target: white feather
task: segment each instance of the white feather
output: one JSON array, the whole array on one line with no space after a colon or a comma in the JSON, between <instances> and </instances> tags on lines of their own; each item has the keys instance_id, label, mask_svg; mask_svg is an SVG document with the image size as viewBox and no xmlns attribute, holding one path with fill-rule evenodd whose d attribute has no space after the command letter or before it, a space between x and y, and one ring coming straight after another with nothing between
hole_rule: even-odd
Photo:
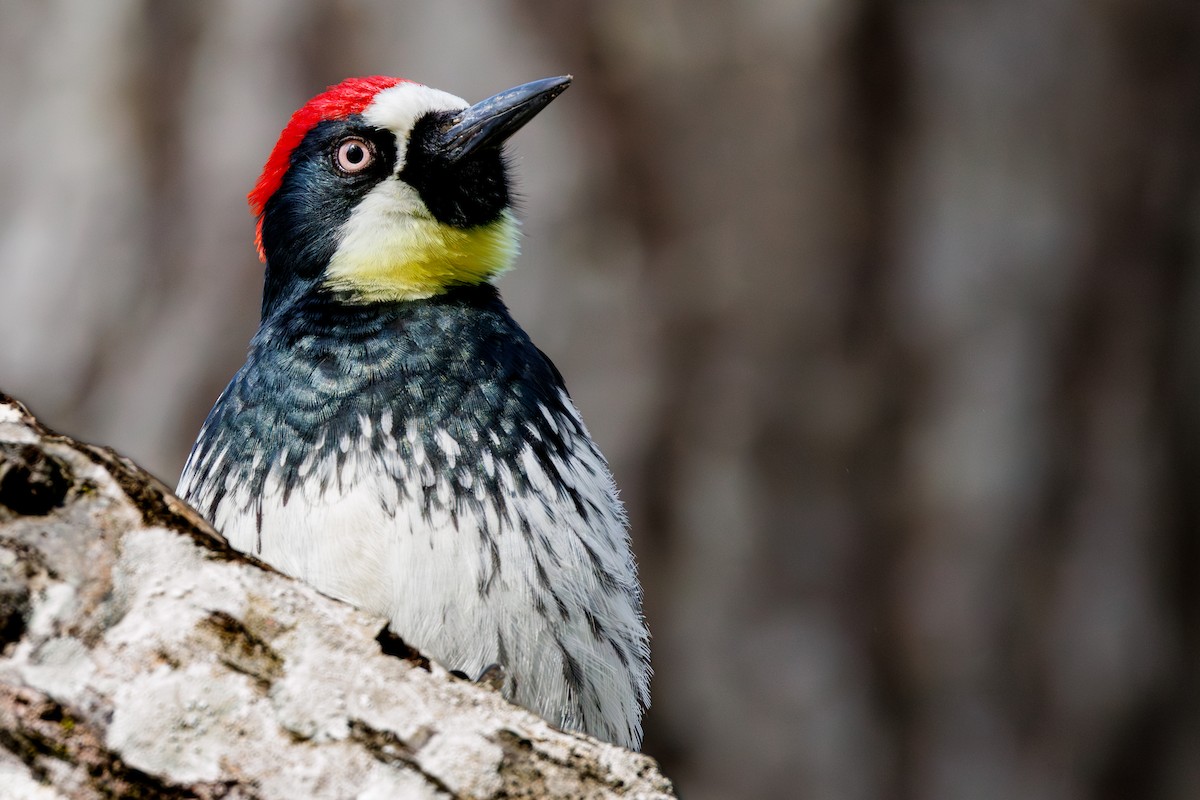
<instances>
[{"instance_id":1,"label":"white feather","mask_svg":"<svg viewBox=\"0 0 1200 800\"><path fill-rule=\"evenodd\" d=\"M469 502L459 505L456 516L435 505L426 517L417 498L420 486L434 485L439 502L448 504L453 490L445 476L433 477L417 436L412 436L413 460L403 461L393 447L372 453L367 440L352 443L341 481L331 481L325 493L292 492L287 505L274 469L261 496L261 535L245 481L227 480L228 494L216 510L214 522L233 546L256 555L327 594L388 618L398 635L447 666L474 675L500 660L516 686L511 698L568 728L584 729L630 747L640 741L639 702L644 698L648 674L640 665L647 648L647 635L637 607L636 581L623 518L607 468L590 441L576 441L569 461L554 463L559 479L579 493L586 508L600 509L584 520L571 502L560 502L553 483L527 445L518 462L535 494L515 494L509 464L484 455L484 473L498 472L505 497L504 512L486 498L480 515ZM577 698L565 677L560 645L576 660L596 697ZM624 666L609 641L594 635L583 610L587 609L605 632L628 648ZM303 466L312 472L306 486L335 471L333 456ZM626 592L604 588L589 549ZM458 449L450 434L440 433L434 439L447 453ZM541 587L534 558L542 561L553 595ZM534 611L535 595L548 607L545 616ZM561 618L558 601L568 609L568 619ZM494 569L490 549L495 548L499 567ZM521 518L529 524L529 535L522 531ZM630 669L642 671L630 682ZM357 477L344 480L348 468Z\"/></svg>"}]
</instances>

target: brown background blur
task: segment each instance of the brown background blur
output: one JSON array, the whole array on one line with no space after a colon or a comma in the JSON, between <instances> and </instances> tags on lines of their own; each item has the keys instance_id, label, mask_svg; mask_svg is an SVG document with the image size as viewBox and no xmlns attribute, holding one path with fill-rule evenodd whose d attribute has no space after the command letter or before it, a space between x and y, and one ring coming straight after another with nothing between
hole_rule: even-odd
<instances>
[{"instance_id":1,"label":"brown background blur","mask_svg":"<svg viewBox=\"0 0 1200 800\"><path fill-rule=\"evenodd\" d=\"M256 322L261 276L244 199L287 116L309 96L349 74L400 74L474 100L523 81L571 71L577 83L514 140L527 236L519 268L500 282L514 313L561 368L629 503L654 637L656 677L646 745L688 798L1172 798L1200 798L1200 6L1195 0L828 0L395 3L384 0L11 0L0 11L0 388L23 399L49 424L129 454L172 485L204 414L238 365Z\"/></svg>"}]
</instances>

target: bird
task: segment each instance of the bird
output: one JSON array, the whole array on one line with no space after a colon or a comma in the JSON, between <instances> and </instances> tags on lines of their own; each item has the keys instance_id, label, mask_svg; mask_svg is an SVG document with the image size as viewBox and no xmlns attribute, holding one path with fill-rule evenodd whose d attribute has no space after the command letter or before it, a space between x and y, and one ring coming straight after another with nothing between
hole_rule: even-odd
<instances>
[{"instance_id":1,"label":"bird","mask_svg":"<svg viewBox=\"0 0 1200 800\"><path fill-rule=\"evenodd\" d=\"M521 84L476 103L404 78L374 76L347 79L317 94L290 117L247 200L257 223L255 241L265 270L260 321L244 363L221 393L204 422L180 478L177 494L200 512L231 544L328 595L387 618L391 631L449 669L498 681L504 696L560 727L638 750L649 697L649 638L627 519L608 464L587 430L559 371L511 316L494 283L517 259L519 230L506 140L570 86L571 75Z\"/></svg>"}]
</instances>

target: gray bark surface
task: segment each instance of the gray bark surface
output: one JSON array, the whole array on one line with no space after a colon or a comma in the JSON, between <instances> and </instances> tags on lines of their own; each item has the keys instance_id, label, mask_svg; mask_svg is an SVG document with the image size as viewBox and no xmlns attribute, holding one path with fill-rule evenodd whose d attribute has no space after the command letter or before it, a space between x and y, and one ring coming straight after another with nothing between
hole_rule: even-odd
<instances>
[{"instance_id":1,"label":"gray bark surface","mask_svg":"<svg viewBox=\"0 0 1200 800\"><path fill-rule=\"evenodd\" d=\"M0 798L162 797L167 798L671 798L674 792L651 758L552 727L485 688L453 677L388 632L384 622L325 596L230 548L197 514L136 465L112 452L52 433L38 424L21 405L0 394Z\"/></svg>"}]
</instances>

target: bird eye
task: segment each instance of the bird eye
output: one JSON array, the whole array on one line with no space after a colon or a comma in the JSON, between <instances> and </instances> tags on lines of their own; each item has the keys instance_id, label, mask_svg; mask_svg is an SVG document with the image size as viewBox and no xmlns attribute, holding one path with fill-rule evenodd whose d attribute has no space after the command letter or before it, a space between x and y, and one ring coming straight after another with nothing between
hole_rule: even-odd
<instances>
[{"instance_id":1,"label":"bird eye","mask_svg":"<svg viewBox=\"0 0 1200 800\"><path fill-rule=\"evenodd\" d=\"M360 172L368 167L373 162L374 158L371 146L366 140L356 137L351 137L342 140L337 147L335 159L338 168L344 173L351 174Z\"/></svg>"}]
</instances>

